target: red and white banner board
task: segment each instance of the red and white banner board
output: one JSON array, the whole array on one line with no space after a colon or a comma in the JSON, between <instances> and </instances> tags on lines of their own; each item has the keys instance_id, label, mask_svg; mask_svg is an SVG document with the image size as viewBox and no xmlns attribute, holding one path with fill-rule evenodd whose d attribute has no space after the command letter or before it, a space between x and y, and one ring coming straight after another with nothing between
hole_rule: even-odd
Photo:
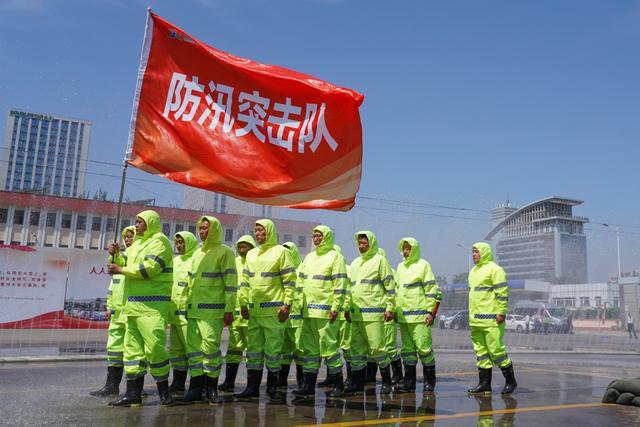
<instances>
[{"instance_id":1,"label":"red and white banner board","mask_svg":"<svg viewBox=\"0 0 640 427\"><path fill-rule=\"evenodd\" d=\"M229 54L207 45L149 11L132 117L127 156L131 165L182 184L222 193L253 203L308 209L318 208L344 211L353 208L361 177L362 149L362 131L358 109L364 97L356 92L292 70L259 63Z\"/></svg>"},{"instance_id":2,"label":"red and white banner board","mask_svg":"<svg viewBox=\"0 0 640 427\"><path fill-rule=\"evenodd\" d=\"M108 326L104 304L109 282L109 276L106 272L106 251L92 251L72 249L37 248L9 245L0 245L0 329L13 328L102 328Z\"/></svg>"}]
</instances>

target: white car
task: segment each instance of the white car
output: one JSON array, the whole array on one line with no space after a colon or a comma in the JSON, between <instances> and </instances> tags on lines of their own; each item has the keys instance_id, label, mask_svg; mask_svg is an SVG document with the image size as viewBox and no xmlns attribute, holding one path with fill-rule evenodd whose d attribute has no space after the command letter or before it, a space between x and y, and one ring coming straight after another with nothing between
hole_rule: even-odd
<instances>
[{"instance_id":1,"label":"white car","mask_svg":"<svg viewBox=\"0 0 640 427\"><path fill-rule=\"evenodd\" d=\"M514 331L518 333L523 333L526 329L526 323L523 316L514 314L507 314L505 325L505 329L508 330Z\"/></svg>"}]
</instances>

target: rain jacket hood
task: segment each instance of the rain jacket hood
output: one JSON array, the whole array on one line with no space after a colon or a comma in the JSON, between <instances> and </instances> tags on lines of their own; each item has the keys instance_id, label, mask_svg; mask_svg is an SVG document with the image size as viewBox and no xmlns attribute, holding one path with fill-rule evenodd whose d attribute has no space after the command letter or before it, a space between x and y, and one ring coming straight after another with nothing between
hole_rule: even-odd
<instances>
[{"instance_id":1,"label":"rain jacket hood","mask_svg":"<svg viewBox=\"0 0 640 427\"><path fill-rule=\"evenodd\" d=\"M272 220L266 219L263 219L256 221L256 225L260 225L265 228L266 232L266 236L265 243L261 244L260 247L261 250L265 250L277 245L277 234L275 225Z\"/></svg>"},{"instance_id":2,"label":"rain jacket hood","mask_svg":"<svg viewBox=\"0 0 640 427\"><path fill-rule=\"evenodd\" d=\"M363 260L367 260L371 258L378 253L378 245L376 237L374 233L370 231L358 231L354 236L356 244L356 248L359 252L358 245L358 235L365 235L369 242L369 249L364 253L360 255Z\"/></svg>"},{"instance_id":3,"label":"rain jacket hood","mask_svg":"<svg viewBox=\"0 0 640 427\"><path fill-rule=\"evenodd\" d=\"M135 241L136 237L136 233L135 226L131 225L132 226L128 226L123 229L121 235L123 244L125 247L124 249L126 250L126 245L124 245L125 237L125 236L127 232L131 232L133 234L134 238L132 242Z\"/></svg>"},{"instance_id":4,"label":"rain jacket hood","mask_svg":"<svg viewBox=\"0 0 640 427\"><path fill-rule=\"evenodd\" d=\"M489 262L493 261L493 254L491 246L487 243L483 242L478 242L473 244L473 248L477 248L481 255L480 261L476 264L477 268Z\"/></svg>"},{"instance_id":5,"label":"rain jacket hood","mask_svg":"<svg viewBox=\"0 0 640 427\"><path fill-rule=\"evenodd\" d=\"M333 247L333 249L339 253L339 254L343 255L343 254L342 250L340 246L336 244L334 244Z\"/></svg>"},{"instance_id":6,"label":"rain jacket hood","mask_svg":"<svg viewBox=\"0 0 640 427\"><path fill-rule=\"evenodd\" d=\"M205 220L209 222L209 228L207 237L203 243L203 247L210 247L211 245L218 244L222 243L222 226L220 222L217 218L210 216L202 216L197 223L197 229L199 230L201 223Z\"/></svg>"},{"instance_id":7,"label":"rain jacket hood","mask_svg":"<svg viewBox=\"0 0 640 427\"><path fill-rule=\"evenodd\" d=\"M403 261L405 265L411 264L417 261L421 258L421 252L419 242L415 239L411 237L406 237L401 239L398 245L398 250L402 256L403 250L403 245L406 241L411 247L409 256Z\"/></svg>"},{"instance_id":8,"label":"rain jacket hood","mask_svg":"<svg viewBox=\"0 0 640 427\"><path fill-rule=\"evenodd\" d=\"M158 213L152 210L146 210L139 213L136 217L142 218L146 224L147 228L143 235L136 235L137 240L145 241L152 237L156 234L161 232L161 226L160 217Z\"/></svg>"},{"instance_id":9,"label":"rain jacket hood","mask_svg":"<svg viewBox=\"0 0 640 427\"><path fill-rule=\"evenodd\" d=\"M301 261L298 248L296 244L293 242L289 241L284 243L283 246L289 250L291 254L293 261L294 264L296 268L300 265Z\"/></svg>"},{"instance_id":10,"label":"rain jacket hood","mask_svg":"<svg viewBox=\"0 0 640 427\"><path fill-rule=\"evenodd\" d=\"M251 245L253 249L254 248L257 247L255 240L252 236L248 235L242 235L237 241L235 245L236 251L238 250L238 245L243 242ZM242 272L237 272L240 273Z\"/></svg>"},{"instance_id":11,"label":"rain jacket hood","mask_svg":"<svg viewBox=\"0 0 640 427\"><path fill-rule=\"evenodd\" d=\"M184 240L185 244L185 250L184 254L179 255L182 260L185 260L191 257L195 251L198 247L198 240L194 234L188 231L181 231L174 234L174 241L177 236L179 236Z\"/></svg>"},{"instance_id":12,"label":"rain jacket hood","mask_svg":"<svg viewBox=\"0 0 640 427\"><path fill-rule=\"evenodd\" d=\"M332 230L328 226L322 225L318 225L313 229L314 233L316 231L320 232L323 236L321 243L314 250L319 254L324 254L334 249L334 235Z\"/></svg>"}]
</instances>

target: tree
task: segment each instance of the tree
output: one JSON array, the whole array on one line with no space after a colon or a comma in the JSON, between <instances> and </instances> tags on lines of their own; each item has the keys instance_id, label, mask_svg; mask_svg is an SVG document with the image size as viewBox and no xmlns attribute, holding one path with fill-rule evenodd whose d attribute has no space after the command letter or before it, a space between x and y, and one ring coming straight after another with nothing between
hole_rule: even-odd
<instances>
[{"instance_id":1,"label":"tree","mask_svg":"<svg viewBox=\"0 0 640 427\"><path fill-rule=\"evenodd\" d=\"M102 201L109 201L108 197L108 193L107 191L102 189L103 188L99 188L99 189L95 191L93 196L93 200Z\"/></svg>"},{"instance_id":2,"label":"tree","mask_svg":"<svg viewBox=\"0 0 640 427\"><path fill-rule=\"evenodd\" d=\"M446 285L447 283L447 278L443 276L436 276L436 281L439 286Z\"/></svg>"},{"instance_id":3,"label":"tree","mask_svg":"<svg viewBox=\"0 0 640 427\"><path fill-rule=\"evenodd\" d=\"M463 273L454 274L452 281L454 283L467 283L468 281L468 274L467 272L463 272Z\"/></svg>"}]
</instances>

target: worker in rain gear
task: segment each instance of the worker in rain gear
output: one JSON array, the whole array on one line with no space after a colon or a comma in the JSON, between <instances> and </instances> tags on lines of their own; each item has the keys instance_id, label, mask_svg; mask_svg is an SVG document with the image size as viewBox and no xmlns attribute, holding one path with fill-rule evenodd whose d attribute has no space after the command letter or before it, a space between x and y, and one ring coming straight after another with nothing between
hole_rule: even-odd
<instances>
[{"instance_id":1,"label":"worker in rain gear","mask_svg":"<svg viewBox=\"0 0 640 427\"><path fill-rule=\"evenodd\" d=\"M225 357L226 371L224 383L219 386L219 390L224 391L234 391L235 385L235 380L239 366L242 360L243 353L247 348L247 337L248 321L242 317L240 310L239 297L240 293L238 291L237 295L235 312L233 324L229 328L229 337L227 351ZM249 251L257 246L255 241L251 235L242 235L235 244L237 254L236 259L236 268L238 275L238 288L240 285L242 272L245 267L246 259L246 255Z\"/></svg>"},{"instance_id":2,"label":"worker in rain gear","mask_svg":"<svg viewBox=\"0 0 640 427\"><path fill-rule=\"evenodd\" d=\"M187 307L187 346L190 381L189 389L183 398L177 399L181 402L188 403L201 401L204 388L206 400L211 404L223 403L218 394L218 382L222 361L220 346L223 327L232 325L237 295L237 275L234 251L222 243L222 226L219 220L212 216L202 216L197 223L198 231L202 244L192 256L190 290Z\"/></svg>"},{"instance_id":3,"label":"worker in rain gear","mask_svg":"<svg viewBox=\"0 0 640 427\"><path fill-rule=\"evenodd\" d=\"M180 231L174 235L174 247L177 254L173 260L173 283L169 315L170 333L170 358L173 369L173 378L170 388L171 393L183 393L185 389L185 384L187 373L187 364L188 360L186 343L187 331L187 301L190 290L189 283L192 257L198 246L198 241L195 235L187 231Z\"/></svg>"},{"instance_id":4,"label":"worker in rain gear","mask_svg":"<svg viewBox=\"0 0 640 427\"><path fill-rule=\"evenodd\" d=\"M402 363L400 351L397 340L399 326L396 318L391 322L385 323L385 340L386 350L391 361L392 378L391 379L392 384L398 384L402 382L404 378L403 375ZM379 247L380 254L388 261L385 250ZM389 267L393 273L395 281L396 271L389 265ZM374 375L373 382L375 382L375 370Z\"/></svg>"},{"instance_id":5,"label":"worker in rain gear","mask_svg":"<svg viewBox=\"0 0 640 427\"><path fill-rule=\"evenodd\" d=\"M327 396L336 397L342 396L344 385L342 370L342 360L339 352L338 341L339 322L336 321L344 304L344 299L348 282L344 257L334 249L334 237L333 232L328 226L320 225L313 229L313 243L316 249L308 254L301 266L298 280L303 282L304 302L304 324L303 328L304 366L304 386L292 392L299 397L314 396L316 382L321 360L324 358L328 373L332 377L331 382L334 388Z\"/></svg>"},{"instance_id":6,"label":"worker in rain gear","mask_svg":"<svg viewBox=\"0 0 640 427\"><path fill-rule=\"evenodd\" d=\"M169 355L166 349L166 329L169 313L173 275L172 265L173 261L170 241L161 231L160 217L154 210L146 210L137 215L135 224L136 236L133 245L127 250L127 261L117 259L107 267L110 274L123 274L125 278L125 302L123 313L126 317L126 329L124 343L124 364L127 377L127 388L124 396L110 403L113 406L137 406L141 404L142 392L148 365L156 383L162 405L169 405L174 402L169 390L168 379L170 367Z\"/></svg>"},{"instance_id":7,"label":"worker in rain gear","mask_svg":"<svg viewBox=\"0 0 640 427\"><path fill-rule=\"evenodd\" d=\"M285 324L285 332L282 352L281 371L279 377L279 387L287 388L288 384L288 378L291 362L295 360L296 366L296 381L299 388L302 383L303 373L302 356L303 352L302 346L303 320L302 316L303 298L303 293L302 282L297 278L293 300L290 312L289 318ZM299 252L296 243L288 241L282 244L291 252L294 265L297 270L301 263Z\"/></svg>"},{"instance_id":8,"label":"worker in rain gear","mask_svg":"<svg viewBox=\"0 0 640 427\"><path fill-rule=\"evenodd\" d=\"M119 395L119 385L121 381L123 373L123 349L126 324L126 318L122 313L124 302L124 276L120 274L114 274L111 278L107 294L107 308L109 315L109 319L108 338L106 347L108 367L107 368L107 378L104 387L99 390L90 393L90 395L98 397L115 396ZM122 231L122 240L126 248L129 248L133 243L135 235L135 226L127 226ZM124 265L126 255L119 252L115 253L115 247L112 254L111 252L108 259L111 263L117 258L121 258L120 263Z\"/></svg>"},{"instance_id":9,"label":"worker in rain gear","mask_svg":"<svg viewBox=\"0 0 640 427\"><path fill-rule=\"evenodd\" d=\"M398 288L396 301L397 305L396 315L400 326L402 342L402 358L404 363L405 373L404 385L399 392L415 393L416 379L417 352L423 367L424 385L424 391L430 392L434 391L436 380L434 351L433 352L431 327L434 321L436 307L440 298L440 293L430 264L422 258L419 242L415 238L407 237L399 241L398 248L404 259L397 267L396 279Z\"/></svg>"},{"instance_id":10,"label":"worker in rain gear","mask_svg":"<svg viewBox=\"0 0 640 427\"><path fill-rule=\"evenodd\" d=\"M343 306L339 308L338 323L339 323L338 336L337 341L343 357L347 375L344 381L344 386L348 387L351 383L350 345L351 341L351 322L346 320L345 315L345 311L351 312L350 286L349 271L349 266L345 260L347 275L347 284ZM327 367L326 372L326 376L324 380L317 383L318 387L329 387L333 386L334 376L329 374L329 370ZM334 243L334 250L344 257L341 247Z\"/></svg>"},{"instance_id":11,"label":"worker in rain gear","mask_svg":"<svg viewBox=\"0 0 640 427\"><path fill-rule=\"evenodd\" d=\"M267 382L267 393L271 400L280 400L284 397L277 390L279 373L281 368L281 356L285 325L293 300L296 283L296 271L290 251L277 243L277 232L274 223L266 218L256 221L254 230L256 241L259 246L247 254L245 268L242 273L240 296L241 313L244 318L249 320L248 333L247 365L248 373L247 386L243 392L233 395L240 400L259 396L259 389L265 358L268 371Z\"/></svg>"},{"instance_id":12,"label":"worker in rain gear","mask_svg":"<svg viewBox=\"0 0 640 427\"><path fill-rule=\"evenodd\" d=\"M502 390L502 394L509 394L513 392L517 385L514 375L513 365L507 354L506 348L504 344L504 334L505 322L508 306L509 291L505 271L493 261L493 253L490 245L484 242L474 243L472 250L472 257L475 265L471 270L468 277L469 293L469 319L471 340L476 354L479 373L479 382L477 386L469 389L469 393L491 392L492 364L500 367L507 383Z\"/></svg>"},{"instance_id":13,"label":"worker in rain gear","mask_svg":"<svg viewBox=\"0 0 640 427\"><path fill-rule=\"evenodd\" d=\"M350 395L364 391L365 371L367 356L371 356L379 365L383 383L381 393L391 393L391 383L390 360L386 349L384 323L393 321L395 309L395 282L388 261L378 251L377 239L371 231L361 231L355 234L355 240L361 256L355 259L350 266L351 284L351 301L353 312L349 317L352 321L351 353L352 375L352 383L344 392Z\"/></svg>"}]
</instances>

